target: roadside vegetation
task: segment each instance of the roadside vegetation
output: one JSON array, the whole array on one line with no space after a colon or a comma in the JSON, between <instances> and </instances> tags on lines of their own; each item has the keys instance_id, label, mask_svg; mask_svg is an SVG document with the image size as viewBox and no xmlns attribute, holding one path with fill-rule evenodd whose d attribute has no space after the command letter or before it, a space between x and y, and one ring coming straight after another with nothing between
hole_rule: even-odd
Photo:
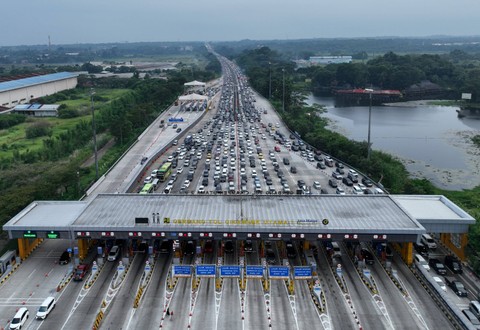
<instances>
[{"instance_id":1,"label":"roadside vegetation","mask_svg":"<svg viewBox=\"0 0 480 330\"><path fill-rule=\"evenodd\" d=\"M265 97L269 99L270 88L269 74L272 73L272 85L271 102L289 127L300 134L303 140L314 147L342 160L366 174L375 181L381 183L390 193L399 194L427 194L444 195L462 208L475 218L480 220L480 186L470 190L458 191L442 190L432 185L428 180L411 178L404 166L398 159L384 152L372 150L370 162L367 158L367 143L350 140L340 134L327 129L328 121L321 117L321 110L315 107L307 107L302 101L302 92L311 90L315 87L323 73L328 72L333 66L328 66L309 73L303 70L295 71L287 61L278 53L266 47L251 50L246 50L239 54L235 58L245 71L254 89ZM447 82L448 73L462 71L462 69L437 56L401 57L391 53L372 63L384 63L392 59L402 62L411 63L416 59L422 58L432 64L428 67L446 68L445 74L438 78ZM480 273L480 258L475 251L480 251L480 223L470 226L469 237L468 254L472 265L476 271ZM480 98L480 76L474 77L470 75L463 76L456 74L457 86L472 86L473 98ZM351 79L356 79L361 76L362 68L357 66L357 70L350 71L346 68L340 69L343 75L352 75ZM376 72L378 77L384 76L389 68L379 66ZM354 84L359 87L365 87L369 80L352 80ZM337 73L331 70L326 81L329 85L332 79L338 78ZM283 86L285 80L285 110L282 110ZM397 81L393 78L386 87L395 88ZM480 140L477 136L472 140L478 145ZM311 77L311 86L305 83ZM419 79L425 76L419 74ZM367 78L367 71L363 71ZM337 69L343 66L338 64ZM421 70L427 70L426 66ZM312 78L311 73L316 74ZM409 68L408 73L413 69Z\"/></svg>"},{"instance_id":2,"label":"roadside vegetation","mask_svg":"<svg viewBox=\"0 0 480 330\"><path fill-rule=\"evenodd\" d=\"M93 150L91 116L91 88L95 89L94 102L98 149L111 140L114 144L99 161L99 175L105 173L111 166L160 113L167 109L184 90L184 83L193 79L212 79L219 75L220 65L211 62L211 57L203 64L211 70L207 71L197 67L193 71L193 77L191 68L181 68L166 74L166 79L139 79L137 75L130 79L108 78L95 79L89 76L80 76L77 88L52 95L39 100L39 102L62 104L58 118L33 118L20 115L0 115L0 225L4 224L12 217L34 200L78 200L96 179L94 166L84 167L85 161L91 157Z\"/></svg>"}]
</instances>

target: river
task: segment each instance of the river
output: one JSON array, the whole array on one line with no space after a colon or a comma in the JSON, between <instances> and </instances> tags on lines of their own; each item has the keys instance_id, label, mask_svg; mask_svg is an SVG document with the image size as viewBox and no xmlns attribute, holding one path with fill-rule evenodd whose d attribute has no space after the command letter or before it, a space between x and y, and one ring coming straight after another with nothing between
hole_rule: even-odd
<instances>
[{"instance_id":1,"label":"river","mask_svg":"<svg viewBox=\"0 0 480 330\"><path fill-rule=\"evenodd\" d=\"M480 119L464 118L457 118L456 107L420 105L412 103L408 105L380 106L372 106L371 135L372 149L381 150L395 156L403 162L412 177L419 178L426 178L439 188L450 190L470 189L480 184L480 150L471 141L471 137L480 133ZM368 107L334 107L334 98L316 97L310 94L305 102L309 104L317 103L326 107L328 112L320 115L331 120L329 128L353 140L360 141L366 141L368 132Z\"/></svg>"}]
</instances>

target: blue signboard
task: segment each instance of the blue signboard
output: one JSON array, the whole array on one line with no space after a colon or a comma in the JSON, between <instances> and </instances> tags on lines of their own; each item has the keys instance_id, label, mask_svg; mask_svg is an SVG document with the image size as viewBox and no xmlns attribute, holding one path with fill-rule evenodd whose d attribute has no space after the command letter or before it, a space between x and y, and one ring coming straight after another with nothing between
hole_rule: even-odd
<instances>
[{"instance_id":1,"label":"blue signboard","mask_svg":"<svg viewBox=\"0 0 480 330\"><path fill-rule=\"evenodd\" d=\"M196 268L196 275L199 277L215 277L216 273L216 266L214 265L197 265Z\"/></svg>"},{"instance_id":2,"label":"blue signboard","mask_svg":"<svg viewBox=\"0 0 480 330\"><path fill-rule=\"evenodd\" d=\"M191 275L191 266L178 265L174 265L173 268L173 276L176 277L190 277Z\"/></svg>"},{"instance_id":3,"label":"blue signboard","mask_svg":"<svg viewBox=\"0 0 480 330\"><path fill-rule=\"evenodd\" d=\"M256 278L263 278L264 268L263 266L257 266L247 265L246 268L246 275L247 277Z\"/></svg>"},{"instance_id":4,"label":"blue signboard","mask_svg":"<svg viewBox=\"0 0 480 330\"><path fill-rule=\"evenodd\" d=\"M221 266L220 269L220 276L223 277L240 277L240 266Z\"/></svg>"},{"instance_id":5,"label":"blue signboard","mask_svg":"<svg viewBox=\"0 0 480 330\"><path fill-rule=\"evenodd\" d=\"M168 121L171 122L182 122L184 121L183 117L179 117L181 118L169 118Z\"/></svg>"},{"instance_id":6,"label":"blue signboard","mask_svg":"<svg viewBox=\"0 0 480 330\"><path fill-rule=\"evenodd\" d=\"M312 276L312 269L309 267L295 267L294 270L294 275L295 279L310 279Z\"/></svg>"},{"instance_id":7,"label":"blue signboard","mask_svg":"<svg viewBox=\"0 0 480 330\"><path fill-rule=\"evenodd\" d=\"M269 274L270 278L280 279L287 279L289 278L290 268L287 266L270 266L269 269Z\"/></svg>"}]
</instances>

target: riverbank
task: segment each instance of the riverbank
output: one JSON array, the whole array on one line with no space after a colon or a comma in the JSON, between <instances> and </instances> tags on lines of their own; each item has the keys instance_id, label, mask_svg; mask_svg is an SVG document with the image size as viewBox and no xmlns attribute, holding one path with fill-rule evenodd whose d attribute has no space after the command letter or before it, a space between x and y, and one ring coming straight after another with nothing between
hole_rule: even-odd
<instances>
[{"instance_id":1,"label":"riverbank","mask_svg":"<svg viewBox=\"0 0 480 330\"><path fill-rule=\"evenodd\" d=\"M410 107L429 106L438 106L442 104L445 104L445 106L453 106L449 103L453 102L450 100L416 100L412 101L399 102L391 103L385 103L384 106L395 107Z\"/></svg>"}]
</instances>

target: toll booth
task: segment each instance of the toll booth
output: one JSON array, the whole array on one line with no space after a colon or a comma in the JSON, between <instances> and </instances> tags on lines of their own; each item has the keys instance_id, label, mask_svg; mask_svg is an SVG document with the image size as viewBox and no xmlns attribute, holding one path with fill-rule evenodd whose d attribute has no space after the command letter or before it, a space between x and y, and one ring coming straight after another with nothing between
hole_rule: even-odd
<instances>
[{"instance_id":1,"label":"toll booth","mask_svg":"<svg viewBox=\"0 0 480 330\"><path fill-rule=\"evenodd\" d=\"M13 266L12 267L17 263L17 256L16 251L7 251L4 255L0 257L0 273L4 274L9 266Z\"/></svg>"}]
</instances>

